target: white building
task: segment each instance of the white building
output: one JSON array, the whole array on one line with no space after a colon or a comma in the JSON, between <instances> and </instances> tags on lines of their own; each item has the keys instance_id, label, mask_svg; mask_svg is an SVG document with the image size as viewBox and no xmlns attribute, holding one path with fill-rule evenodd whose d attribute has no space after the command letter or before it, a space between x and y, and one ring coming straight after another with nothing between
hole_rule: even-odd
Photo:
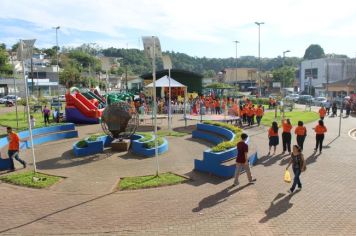
<instances>
[{"instance_id":1,"label":"white building","mask_svg":"<svg viewBox=\"0 0 356 236\"><path fill-rule=\"evenodd\" d=\"M326 95L328 84L338 81L351 79L356 77L356 59L338 58L322 58L320 59L308 60L301 62L300 79L300 90L306 93L310 93L316 96L322 96Z\"/></svg>"}]
</instances>

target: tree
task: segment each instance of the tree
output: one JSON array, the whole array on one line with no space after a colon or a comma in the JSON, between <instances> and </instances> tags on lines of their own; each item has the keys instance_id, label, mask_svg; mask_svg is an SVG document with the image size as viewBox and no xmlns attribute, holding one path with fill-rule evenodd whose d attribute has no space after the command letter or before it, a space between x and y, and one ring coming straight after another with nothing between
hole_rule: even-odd
<instances>
[{"instance_id":1,"label":"tree","mask_svg":"<svg viewBox=\"0 0 356 236\"><path fill-rule=\"evenodd\" d=\"M71 87L75 85L80 85L82 81L81 79L81 75L79 71L76 67L68 65L68 67L67 65L61 73L60 71L59 79L59 83L63 85L67 88L69 89Z\"/></svg>"},{"instance_id":2,"label":"tree","mask_svg":"<svg viewBox=\"0 0 356 236\"><path fill-rule=\"evenodd\" d=\"M208 70L207 70L203 72L203 76L206 78L211 78L215 77L216 74L214 70L210 69Z\"/></svg>"},{"instance_id":3,"label":"tree","mask_svg":"<svg viewBox=\"0 0 356 236\"><path fill-rule=\"evenodd\" d=\"M320 45L316 44L311 44L306 50L303 58L306 60L317 59L325 57L325 54L323 49Z\"/></svg>"},{"instance_id":4,"label":"tree","mask_svg":"<svg viewBox=\"0 0 356 236\"><path fill-rule=\"evenodd\" d=\"M273 82L281 82L281 85L284 87L290 87L293 83L293 82L296 78L296 69L293 67L287 66L283 66L283 67L276 69L275 68L272 72L273 76Z\"/></svg>"},{"instance_id":5,"label":"tree","mask_svg":"<svg viewBox=\"0 0 356 236\"><path fill-rule=\"evenodd\" d=\"M0 74L11 75L13 73L13 69L12 66L9 62L9 56L5 49L4 49L0 47Z\"/></svg>"}]
</instances>

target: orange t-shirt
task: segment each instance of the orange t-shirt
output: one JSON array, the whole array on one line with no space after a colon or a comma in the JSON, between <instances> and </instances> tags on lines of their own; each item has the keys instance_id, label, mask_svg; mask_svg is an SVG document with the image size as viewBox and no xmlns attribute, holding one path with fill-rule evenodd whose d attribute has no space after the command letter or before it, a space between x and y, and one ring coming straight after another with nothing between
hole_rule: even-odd
<instances>
[{"instance_id":1,"label":"orange t-shirt","mask_svg":"<svg viewBox=\"0 0 356 236\"><path fill-rule=\"evenodd\" d=\"M255 113L254 108L251 107L249 110L248 108L247 115L250 117L254 116Z\"/></svg>"},{"instance_id":2,"label":"orange t-shirt","mask_svg":"<svg viewBox=\"0 0 356 236\"><path fill-rule=\"evenodd\" d=\"M263 109L261 108L257 108L256 112L256 116L263 116Z\"/></svg>"},{"instance_id":3,"label":"orange t-shirt","mask_svg":"<svg viewBox=\"0 0 356 236\"><path fill-rule=\"evenodd\" d=\"M299 136L305 136L306 134L306 128L303 126L297 126L295 130L295 134Z\"/></svg>"},{"instance_id":4,"label":"orange t-shirt","mask_svg":"<svg viewBox=\"0 0 356 236\"><path fill-rule=\"evenodd\" d=\"M320 117L325 117L326 113L326 109L322 108L320 108L319 111Z\"/></svg>"},{"instance_id":5,"label":"orange t-shirt","mask_svg":"<svg viewBox=\"0 0 356 236\"><path fill-rule=\"evenodd\" d=\"M292 128L292 125L287 123L288 122L283 122L282 126L283 128L283 132L285 132L290 133Z\"/></svg>"},{"instance_id":6,"label":"orange t-shirt","mask_svg":"<svg viewBox=\"0 0 356 236\"><path fill-rule=\"evenodd\" d=\"M20 140L18 135L16 133L12 133L8 135L9 139L9 147L8 149L12 151L18 151L19 149L19 144Z\"/></svg>"},{"instance_id":7,"label":"orange t-shirt","mask_svg":"<svg viewBox=\"0 0 356 236\"><path fill-rule=\"evenodd\" d=\"M317 134L325 134L323 133L327 132L327 128L324 126L317 125L315 128L316 135Z\"/></svg>"},{"instance_id":8,"label":"orange t-shirt","mask_svg":"<svg viewBox=\"0 0 356 236\"><path fill-rule=\"evenodd\" d=\"M278 132L274 132L273 128L271 127L268 132L268 135L269 137L274 136L278 136Z\"/></svg>"}]
</instances>

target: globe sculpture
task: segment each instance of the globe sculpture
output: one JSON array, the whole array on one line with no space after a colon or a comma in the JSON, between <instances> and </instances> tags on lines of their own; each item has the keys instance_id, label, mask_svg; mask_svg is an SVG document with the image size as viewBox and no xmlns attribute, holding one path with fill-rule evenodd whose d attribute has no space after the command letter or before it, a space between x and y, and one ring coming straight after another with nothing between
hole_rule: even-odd
<instances>
[{"instance_id":1,"label":"globe sculpture","mask_svg":"<svg viewBox=\"0 0 356 236\"><path fill-rule=\"evenodd\" d=\"M102 121L101 123L103 131L108 135L115 139L123 140L131 137L135 132L139 124L139 118L135 108L130 106L129 102L122 101L118 101L114 103L107 106L104 110L102 116Z\"/></svg>"}]
</instances>

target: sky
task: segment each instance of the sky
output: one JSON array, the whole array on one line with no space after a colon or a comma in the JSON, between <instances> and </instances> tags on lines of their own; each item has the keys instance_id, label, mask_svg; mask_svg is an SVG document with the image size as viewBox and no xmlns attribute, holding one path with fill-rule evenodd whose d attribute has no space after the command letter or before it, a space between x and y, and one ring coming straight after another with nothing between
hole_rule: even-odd
<instances>
[{"instance_id":1,"label":"sky","mask_svg":"<svg viewBox=\"0 0 356 236\"><path fill-rule=\"evenodd\" d=\"M235 40L240 41L237 45L237 56L258 56L258 27L254 22L264 22L260 29L261 51L261 57L275 57L282 56L283 51L290 50L285 56L292 56L303 57L306 48L311 44L320 44L326 53L346 54L350 57L356 57L356 1L350 0L341 0L337 1L323 0L204 0L64 0L57 1L47 0L36 1L19 0L0 0L0 42L4 43L9 47L21 39L37 39L35 46L41 48L54 46L56 42L56 34L53 27L60 26L58 33L58 42L60 47L67 46L78 46L84 43L95 43L103 48L111 47L143 49L141 36L158 36L163 50L186 53L191 56L214 58L235 57L236 49Z\"/></svg>"}]
</instances>

